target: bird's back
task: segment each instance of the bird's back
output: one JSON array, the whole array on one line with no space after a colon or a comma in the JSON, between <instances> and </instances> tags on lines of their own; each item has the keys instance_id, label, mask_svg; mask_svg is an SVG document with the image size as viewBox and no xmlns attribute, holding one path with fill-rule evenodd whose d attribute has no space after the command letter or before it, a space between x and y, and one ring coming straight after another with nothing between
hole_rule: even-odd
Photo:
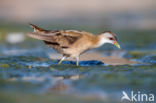
<instances>
[{"instance_id":1,"label":"bird's back","mask_svg":"<svg viewBox=\"0 0 156 103\"><path fill-rule=\"evenodd\" d=\"M34 32L28 33L28 37L29 36L36 39L42 40L46 43L45 44L53 48L58 52L62 54L71 55L78 55L88 49L89 49L92 44L92 43L94 40L94 36L90 33L82 31L70 30L45 30L36 26L32 24L30 25L34 28Z\"/></svg>"}]
</instances>

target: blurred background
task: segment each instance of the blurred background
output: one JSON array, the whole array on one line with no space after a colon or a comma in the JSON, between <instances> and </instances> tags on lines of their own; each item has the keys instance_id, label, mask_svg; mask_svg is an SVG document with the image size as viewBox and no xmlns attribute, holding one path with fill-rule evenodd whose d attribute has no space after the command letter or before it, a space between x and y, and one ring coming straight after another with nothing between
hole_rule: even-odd
<instances>
[{"instance_id":1,"label":"blurred background","mask_svg":"<svg viewBox=\"0 0 156 103\"><path fill-rule=\"evenodd\" d=\"M20 34L26 33L32 31L28 24L30 22L35 24L42 28L56 30L65 29L69 29L82 30L94 33L95 34L109 30L117 34L121 44L124 49L142 49L149 44L148 48L153 48L149 43L153 43L155 35L154 35L156 27L156 0L125 0L115 0L117 1L111 0L108 1L104 0L86 0L82 1L72 0L50 0L52 1L46 0L42 1L34 0L33 1L29 0L0 0L0 30L1 36L0 40L3 41L5 40L9 42L10 39L5 39L8 33L15 34L20 32ZM148 37L149 38L145 40L144 37ZM14 38L18 38L15 35ZM133 42L130 40L134 40ZM25 40L27 39L22 39Z\"/></svg>"},{"instance_id":2,"label":"blurred background","mask_svg":"<svg viewBox=\"0 0 156 103\"><path fill-rule=\"evenodd\" d=\"M88 26L100 28L123 29L156 29L156 1L154 0L121 0L108 0L110 1L104 0L46 0L42 1L34 0L11 0L13 1L7 0L1 0L0 3L0 17L1 25L4 24L10 24L14 25L19 24L25 24L25 25L29 22L36 23L40 25L45 24L43 25L57 25L61 26L65 25L80 26L88 27ZM50 27L53 28L52 26Z\"/></svg>"},{"instance_id":3,"label":"blurred background","mask_svg":"<svg viewBox=\"0 0 156 103\"><path fill-rule=\"evenodd\" d=\"M48 102L55 102L74 103L81 103L79 102L88 103L101 103L106 102L117 103L116 98L120 103L121 91L124 90L128 91L141 89L140 91L154 93L156 84L155 75L156 77L156 45L156 0L39 0L0 0L0 92L1 90L0 97L1 102L6 103L11 101L13 103L35 102L39 103ZM50 56L51 52L55 54L55 52L45 46L43 42L26 37L26 32L32 32L32 28L29 27L29 22L37 25L42 28L54 30L67 29L84 30L96 34L109 30L117 34L122 50L117 50L113 45L106 45L93 51L99 53L100 53L104 56L117 56L121 58L127 59L136 63L132 65L120 65L115 67L111 65L103 66L100 65L94 66L76 67L72 65L66 65L60 66L56 65L57 60L51 62ZM116 102L111 98L113 96ZM117 61L116 57L114 60Z\"/></svg>"}]
</instances>

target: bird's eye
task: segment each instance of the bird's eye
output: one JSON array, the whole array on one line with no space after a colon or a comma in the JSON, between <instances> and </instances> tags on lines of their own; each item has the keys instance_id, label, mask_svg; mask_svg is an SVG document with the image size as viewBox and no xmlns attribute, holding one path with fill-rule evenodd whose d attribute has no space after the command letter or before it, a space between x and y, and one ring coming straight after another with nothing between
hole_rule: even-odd
<instances>
[{"instance_id":1,"label":"bird's eye","mask_svg":"<svg viewBox=\"0 0 156 103\"><path fill-rule=\"evenodd\" d=\"M110 39L109 37L109 40L113 40L115 39L111 37Z\"/></svg>"}]
</instances>

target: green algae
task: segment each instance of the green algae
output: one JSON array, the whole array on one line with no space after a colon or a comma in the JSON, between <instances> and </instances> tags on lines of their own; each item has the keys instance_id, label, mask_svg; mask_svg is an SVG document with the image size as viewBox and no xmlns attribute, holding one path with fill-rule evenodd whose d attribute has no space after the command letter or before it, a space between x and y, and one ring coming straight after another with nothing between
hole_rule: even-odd
<instances>
[{"instance_id":1,"label":"green algae","mask_svg":"<svg viewBox=\"0 0 156 103\"><path fill-rule=\"evenodd\" d=\"M134 50L136 51L129 51L126 55L125 57L130 57L132 59L136 59L141 58L147 55L155 55L156 53L156 51L154 50L146 50L138 51Z\"/></svg>"},{"instance_id":2,"label":"green algae","mask_svg":"<svg viewBox=\"0 0 156 103\"><path fill-rule=\"evenodd\" d=\"M9 64L1 63L0 66L0 68L9 68L11 66Z\"/></svg>"}]
</instances>

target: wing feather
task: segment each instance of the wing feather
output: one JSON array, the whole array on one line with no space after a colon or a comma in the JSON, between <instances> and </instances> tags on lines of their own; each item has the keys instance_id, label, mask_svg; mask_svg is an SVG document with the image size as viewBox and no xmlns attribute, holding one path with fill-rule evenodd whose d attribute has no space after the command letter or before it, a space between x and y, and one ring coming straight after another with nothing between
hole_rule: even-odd
<instances>
[{"instance_id":1,"label":"wing feather","mask_svg":"<svg viewBox=\"0 0 156 103\"><path fill-rule=\"evenodd\" d=\"M33 38L45 41L46 45L47 43L49 44L57 46L56 45L56 44L61 48L67 48L74 44L76 41L82 37L82 34L80 32L66 31L55 31L57 32L51 31L53 32L46 33L40 32L42 33L36 32L28 33L28 37L29 36Z\"/></svg>"}]
</instances>

